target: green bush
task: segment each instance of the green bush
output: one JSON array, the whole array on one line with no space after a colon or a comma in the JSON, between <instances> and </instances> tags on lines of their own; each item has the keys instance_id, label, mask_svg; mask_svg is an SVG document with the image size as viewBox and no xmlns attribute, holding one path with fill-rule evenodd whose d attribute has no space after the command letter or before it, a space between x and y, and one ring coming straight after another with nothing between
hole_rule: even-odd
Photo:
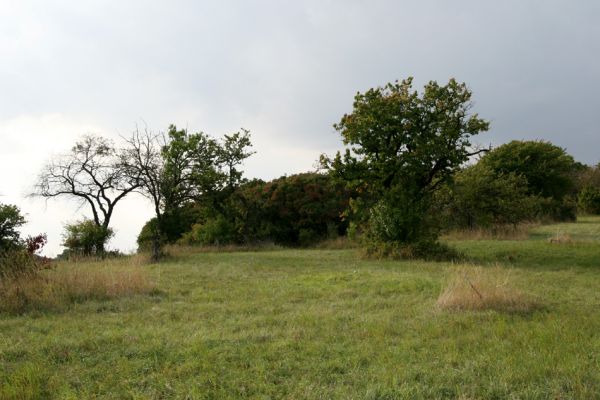
<instances>
[{"instance_id":1,"label":"green bush","mask_svg":"<svg viewBox=\"0 0 600 400\"><path fill-rule=\"evenodd\" d=\"M596 187L592 186L585 186L580 192L578 196L578 209L582 212L588 214L600 214L600 189Z\"/></svg>"},{"instance_id":2,"label":"green bush","mask_svg":"<svg viewBox=\"0 0 600 400\"><path fill-rule=\"evenodd\" d=\"M347 208L350 194L344 185L333 181L328 175L315 173L304 173L275 179L269 182L253 181L242 186L231 196L224 212L226 217L235 227L236 241L246 243L251 242L272 241L278 244L297 246L309 245L319 240L345 234L347 227L343 214Z\"/></svg>"},{"instance_id":3,"label":"green bush","mask_svg":"<svg viewBox=\"0 0 600 400\"><path fill-rule=\"evenodd\" d=\"M193 204L186 204L185 206L175 209L168 213L163 215L162 221L163 227L157 231L161 233L160 241L166 243L173 243L180 239L184 233L189 232L194 224L196 224L206 219L206 214L209 212ZM137 238L137 244L140 249L149 249L156 231L156 218L152 218L144 224Z\"/></svg>"},{"instance_id":4,"label":"green bush","mask_svg":"<svg viewBox=\"0 0 600 400\"><path fill-rule=\"evenodd\" d=\"M180 241L181 243L193 245L224 245L236 242L236 236L233 224L224 217L220 215L218 217L212 218L201 224L197 224L193 225L191 231L184 234Z\"/></svg>"},{"instance_id":5,"label":"green bush","mask_svg":"<svg viewBox=\"0 0 600 400\"><path fill-rule=\"evenodd\" d=\"M566 196L574 193L576 186L575 178L577 166L573 158L563 149L546 141L512 141L494 149L483 157L480 163L497 173L513 173L523 176L527 181L528 190L530 194L544 198L552 198L556 200L561 200Z\"/></svg>"},{"instance_id":6,"label":"green bush","mask_svg":"<svg viewBox=\"0 0 600 400\"><path fill-rule=\"evenodd\" d=\"M10 205L0 204L0 251L18 247L21 247L20 237L18 230L26 221L22 215L19 208L14 205Z\"/></svg>"},{"instance_id":7,"label":"green bush","mask_svg":"<svg viewBox=\"0 0 600 400\"><path fill-rule=\"evenodd\" d=\"M63 235L63 245L68 249L68 253L88 256L95 255L103 255L105 251L105 247L107 242L114 234L112 229L97 225L94 221L87 219L82 220L65 226L65 232Z\"/></svg>"},{"instance_id":8,"label":"green bush","mask_svg":"<svg viewBox=\"0 0 600 400\"><path fill-rule=\"evenodd\" d=\"M187 244L249 244L268 241L283 245L302 246L313 244L320 240L346 234L347 222L342 215L348 207L350 193L343 184L336 182L328 175L316 173L304 173L280 178L267 182L260 180L250 181L234 189L226 196L219 196L218 205L210 202L201 204L192 203L164 215L162 219L164 225L159 231L163 234L161 241L171 243L178 241ZM156 228L156 219L151 219L144 226L137 238L139 249L147 248L151 244Z\"/></svg>"},{"instance_id":9,"label":"green bush","mask_svg":"<svg viewBox=\"0 0 600 400\"><path fill-rule=\"evenodd\" d=\"M456 174L452 184L446 186L437 195L435 201L435 210L438 219L445 229L462 229L489 228L500 225L514 225L521 222L536 219L539 207L539 198L528 193L527 182L526 178L513 172L507 173L497 173L485 165L478 164L466 168Z\"/></svg>"},{"instance_id":10,"label":"green bush","mask_svg":"<svg viewBox=\"0 0 600 400\"><path fill-rule=\"evenodd\" d=\"M576 194L577 186L577 174L581 167L565 150L546 141L512 141L495 149L487 154L481 159L480 163L494 171L497 175L513 173L526 178L528 194L541 198L536 216L540 219L560 221L570 221L576 219L576 204L572 198Z\"/></svg>"}]
</instances>

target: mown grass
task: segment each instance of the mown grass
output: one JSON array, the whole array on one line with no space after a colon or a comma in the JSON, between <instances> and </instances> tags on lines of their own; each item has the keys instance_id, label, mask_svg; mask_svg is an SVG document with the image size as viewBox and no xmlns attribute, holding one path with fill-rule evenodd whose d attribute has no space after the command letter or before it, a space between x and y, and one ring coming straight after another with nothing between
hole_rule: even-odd
<instances>
[{"instance_id":1,"label":"mown grass","mask_svg":"<svg viewBox=\"0 0 600 400\"><path fill-rule=\"evenodd\" d=\"M591 218L579 224L535 228L529 241L448 241L482 267L510 271L511 288L544 306L521 312L487 309L471 311L443 310L436 304L458 266L452 264L411 261L379 261L359 259L356 250L278 250L262 252L182 252L163 264L144 266L157 289L150 293L74 302L66 309L27 312L20 316L0 313L0 398L223 399L246 398L269 399L401 399L426 398L501 399L600 398L600 238L595 236L600 220ZM555 233L554 229L568 229L573 241L568 244L550 243L547 239Z\"/></svg>"}]
</instances>

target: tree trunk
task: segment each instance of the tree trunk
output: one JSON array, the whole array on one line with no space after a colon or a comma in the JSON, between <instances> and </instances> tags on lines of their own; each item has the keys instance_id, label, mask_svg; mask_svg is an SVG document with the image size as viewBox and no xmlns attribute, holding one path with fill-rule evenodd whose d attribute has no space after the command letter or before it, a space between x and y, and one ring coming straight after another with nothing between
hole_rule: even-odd
<instances>
[{"instance_id":1,"label":"tree trunk","mask_svg":"<svg viewBox=\"0 0 600 400\"><path fill-rule=\"evenodd\" d=\"M160 259L161 253L160 232L160 227L156 226L154 229L152 240L152 261L157 263ZM157 220L157 225L160 223Z\"/></svg>"}]
</instances>

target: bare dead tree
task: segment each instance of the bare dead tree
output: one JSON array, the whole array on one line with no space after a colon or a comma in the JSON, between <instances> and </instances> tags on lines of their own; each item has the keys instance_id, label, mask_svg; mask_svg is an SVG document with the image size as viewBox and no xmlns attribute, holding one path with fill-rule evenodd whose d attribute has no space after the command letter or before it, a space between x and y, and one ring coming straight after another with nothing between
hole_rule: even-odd
<instances>
[{"instance_id":1,"label":"bare dead tree","mask_svg":"<svg viewBox=\"0 0 600 400\"><path fill-rule=\"evenodd\" d=\"M140 187L140 180L137 176L125 172L120 163L120 151L116 149L111 141L103 137L88 135L76 143L69 153L53 157L43 168L38 177L32 195L48 199L58 197L70 197L79 201L81 206L86 206L90 209L94 223L103 229L108 230L115 207L123 198ZM98 243L96 248L99 253L103 253L105 243Z\"/></svg>"},{"instance_id":2,"label":"bare dead tree","mask_svg":"<svg viewBox=\"0 0 600 400\"><path fill-rule=\"evenodd\" d=\"M164 134L151 132L147 128L142 131L136 128L130 137L125 139L126 143L126 148L120 153L120 165L125 174L138 181L139 185L139 192L151 201L155 212L156 222L153 227L152 250L152 257L153 261L158 261L161 255L161 232L160 227L163 216L162 210L165 200L164 192L163 188L164 184L165 164L162 154L162 149L166 146L167 140Z\"/></svg>"}]
</instances>

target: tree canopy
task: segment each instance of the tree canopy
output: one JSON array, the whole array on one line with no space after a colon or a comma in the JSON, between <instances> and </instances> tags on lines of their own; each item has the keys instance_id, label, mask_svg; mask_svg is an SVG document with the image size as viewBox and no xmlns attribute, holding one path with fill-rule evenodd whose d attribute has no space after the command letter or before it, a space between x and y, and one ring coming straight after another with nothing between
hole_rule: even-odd
<instances>
[{"instance_id":1,"label":"tree canopy","mask_svg":"<svg viewBox=\"0 0 600 400\"><path fill-rule=\"evenodd\" d=\"M16 205L0 204L0 250L5 250L19 245L20 237L19 228L27 222L19 209Z\"/></svg>"},{"instance_id":2,"label":"tree canopy","mask_svg":"<svg viewBox=\"0 0 600 400\"><path fill-rule=\"evenodd\" d=\"M490 123L470 113L472 93L465 84L452 79L444 86L432 81L425 85L421 94L412 88L413 79L409 78L359 93L355 95L352 113L344 115L334 127L341 134L344 144L348 146L344 154L338 153L333 160L323 156L321 163L335 175L372 196L370 204L366 205L371 237L375 242L406 244L435 239L435 234L427 219L431 196L456 170L472 156L481 152L472 148L471 137L487 130Z\"/></svg>"},{"instance_id":3,"label":"tree canopy","mask_svg":"<svg viewBox=\"0 0 600 400\"><path fill-rule=\"evenodd\" d=\"M515 140L500 146L491 151L482 158L481 163L496 172L505 174L514 173L525 177L530 193L534 195L560 200L566 195L572 193L575 187L574 173L575 169L575 161L565 150L547 141L519 141Z\"/></svg>"},{"instance_id":4,"label":"tree canopy","mask_svg":"<svg viewBox=\"0 0 600 400\"><path fill-rule=\"evenodd\" d=\"M245 130L225 137L222 142L202 132L190 133L186 130L178 130L175 125L171 125L166 133L153 133L147 130L143 131L136 130L127 141L127 145L121 159L121 164L129 177L137 179L140 186L139 191L152 201L155 212L156 222L150 225L154 229L153 238L153 257L156 261L160 255L160 242L163 238L167 229L166 224L169 219L169 215L177 213L180 208L192 202L208 204L214 208L218 205L221 194L225 188L234 188L243 181L239 165L253 153L248 150L251 146L249 132Z\"/></svg>"}]
</instances>

